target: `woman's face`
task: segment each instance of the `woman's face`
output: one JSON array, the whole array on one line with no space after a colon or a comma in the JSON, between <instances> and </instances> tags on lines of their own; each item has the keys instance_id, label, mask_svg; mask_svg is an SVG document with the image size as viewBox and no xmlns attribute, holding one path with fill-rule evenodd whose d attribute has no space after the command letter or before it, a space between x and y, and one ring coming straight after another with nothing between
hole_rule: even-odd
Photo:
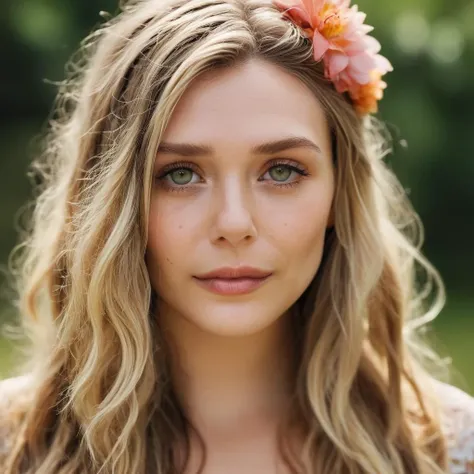
<instances>
[{"instance_id":1,"label":"woman's face","mask_svg":"<svg viewBox=\"0 0 474 474\"><path fill-rule=\"evenodd\" d=\"M296 301L312 281L321 262L325 233L329 225L334 189L334 179L329 130L319 102L299 79L262 60L252 60L246 64L230 69L208 72L194 81L177 105L156 156L154 188L152 192L148 237L147 263L152 285L160 297L159 311L216 335L247 335L258 332L275 323ZM216 280L206 283L195 277L220 268L250 266L272 274L264 280L243 282Z\"/></svg>"}]
</instances>

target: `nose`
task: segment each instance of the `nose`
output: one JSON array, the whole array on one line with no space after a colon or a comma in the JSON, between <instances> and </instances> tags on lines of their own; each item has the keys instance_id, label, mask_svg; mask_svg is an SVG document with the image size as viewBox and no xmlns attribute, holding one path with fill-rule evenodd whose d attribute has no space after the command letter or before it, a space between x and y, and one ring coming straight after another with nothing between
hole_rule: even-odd
<instances>
[{"instance_id":1,"label":"nose","mask_svg":"<svg viewBox=\"0 0 474 474\"><path fill-rule=\"evenodd\" d=\"M254 239L258 233L253 219L253 209L254 205L252 196L247 187L239 182L236 176L227 181L225 185L216 190L213 206L214 212L213 226L211 232L211 240L216 243L226 241L232 246L237 246L242 242L247 242Z\"/></svg>"}]
</instances>

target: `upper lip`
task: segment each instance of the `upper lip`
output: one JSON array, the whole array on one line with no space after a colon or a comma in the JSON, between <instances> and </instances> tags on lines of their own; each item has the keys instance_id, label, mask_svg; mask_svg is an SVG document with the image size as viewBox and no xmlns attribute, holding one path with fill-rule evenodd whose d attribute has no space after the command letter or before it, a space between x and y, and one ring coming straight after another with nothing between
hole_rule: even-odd
<instances>
[{"instance_id":1,"label":"upper lip","mask_svg":"<svg viewBox=\"0 0 474 474\"><path fill-rule=\"evenodd\" d=\"M211 271L207 273L195 276L196 278L201 279L224 278L222 279L248 278L264 278L272 274L272 272L248 266L242 266L238 267L224 267Z\"/></svg>"}]
</instances>

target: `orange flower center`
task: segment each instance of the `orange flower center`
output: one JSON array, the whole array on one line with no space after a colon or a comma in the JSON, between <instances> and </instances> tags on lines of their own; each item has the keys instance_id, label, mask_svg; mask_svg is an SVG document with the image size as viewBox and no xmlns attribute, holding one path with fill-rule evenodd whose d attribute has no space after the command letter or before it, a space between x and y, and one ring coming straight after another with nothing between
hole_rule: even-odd
<instances>
[{"instance_id":1,"label":"orange flower center","mask_svg":"<svg viewBox=\"0 0 474 474\"><path fill-rule=\"evenodd\" d=\"M328 39L336 37L341 35L346 27L346 23L342 19L338 11L334 6L329 4L325 4L320 13L322 18L320 32L324 37Z\"/></svg>"}]
</instances>

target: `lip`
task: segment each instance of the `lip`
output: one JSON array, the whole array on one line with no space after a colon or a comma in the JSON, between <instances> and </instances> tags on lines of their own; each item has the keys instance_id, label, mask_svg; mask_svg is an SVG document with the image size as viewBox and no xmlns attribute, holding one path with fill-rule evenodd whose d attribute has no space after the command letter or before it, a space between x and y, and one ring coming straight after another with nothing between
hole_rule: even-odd
<instances>
[{"instance_id":1,"label":"lip","mask_svg":"<svg viewBox=\"0 0 474 474\"><path fill-rule=\"evenodd\" d=\"M270 275L262 278L212 278L202 279L194 277L197 283L204 288L214 293L221 295L240 295L247 294L257 289L265 283L269 279Z\"/></svg>"},{"instance_id":2,"label":"lip","mask_svg":"<svg viewBox=\"0 0 474 474\"><path fill-rule=\"evenodd\" d=\"M268 271L248 266L241 266L239 267L223 267L209 272L204 274L195 276L195 278L199 280L222 279L230 280L233 279L263 279L271 275L273 273Z\"/></svg>"},{"instance_id":3,"label":"lip","mask_svg":"<svg viewBox=\"0 0 474 474\"><path fill-rule=\"evenodd\" d=\"M264 284L267 279L272 275L272 272L257 268L248 266L241 266L237 267L223 267L198 276L193 277L199 285L212 292L221 295L240 295L249 293L257 289Z\"/></svg>"}]
</instances>

